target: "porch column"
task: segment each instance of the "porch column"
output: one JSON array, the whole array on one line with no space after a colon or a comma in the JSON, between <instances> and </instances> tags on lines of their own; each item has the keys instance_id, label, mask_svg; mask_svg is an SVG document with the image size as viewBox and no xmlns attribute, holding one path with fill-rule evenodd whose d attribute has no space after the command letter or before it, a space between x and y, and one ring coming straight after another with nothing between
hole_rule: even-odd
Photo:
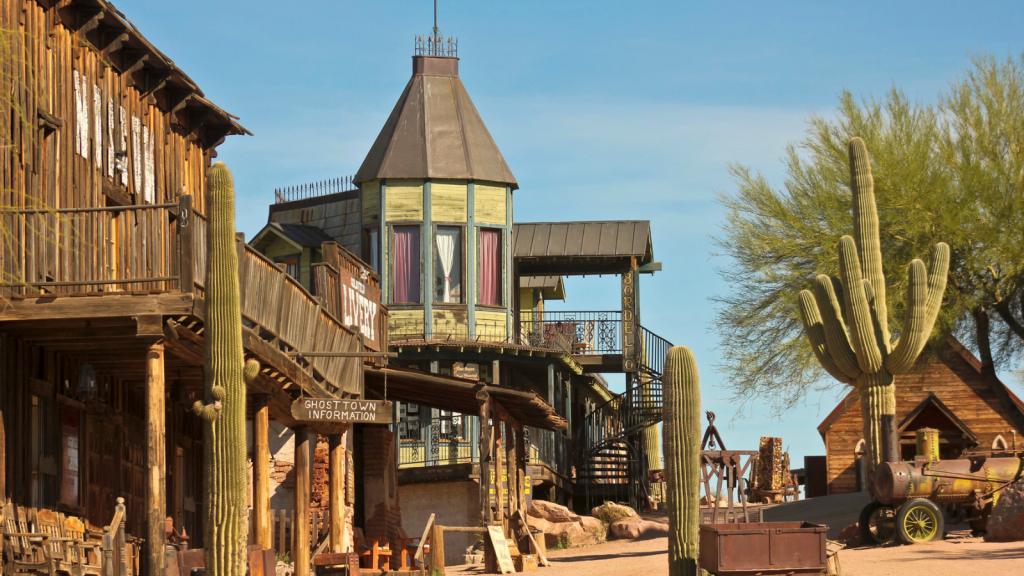
<instances>
[{"instance_id":1,"label":"porch column","mask_svg":"<svg viewBox=\"0 0 1024 576\"><path fill-rule=\"evenodd\" d=\"M504 518L503 491L502 480L503 475L502 432L502 422L496 410L492 409L493 427L492 431L494 446L495 478L495 509L496 511L494 521L501 522Z\"/></svg>"},{"instance_id":2,"label":"porch column","mask_svg":"<svg viewBox=\"0 0 1024 576\"><path fill-rule=\"evenodd\" d=\"M270 457L269 444L269 417L268 398L266 394L253 394L251 398L254 413L253 422L253 514L255 529L256 544L265 549L273 549L272 526L270 507L269 461Z\"/></svg>"},{"instance_id":3,"label":"porch column","mask_svg":"<svg viewBox=\"0 0 1024 576\"><path fill-rule=\"evenodd\" d=\"M330 549L332 553L343 553L345 522L344 498L345 486L344 462L346 458L344 436L343 434L334 434L329 436L329 508L330 520L329 525Z\"/></svg>"},{"instance_id":4,"label":"porch column","mask_svg":"<svg viewBox=\"0 0 1024 576\"><path fill-rule=\"evenodd\" d=\"M516 453L516 436L521 436L521 432L515 433L512 422L504 422L506 435L505 438L506 469L508 493L508 513L510 518L518 509L518 461Z\"/></svg>"},{"instance_id":5,"label":"porch column","mask_svg":"<svg viewBox=\"0 0 1024 576\"><path fill-rule=\"evenodd\" d=\"M527 467L527 458L525 438L526 428L524 424L516 435L515 446L517 469L517 490L516 494L517 502L517 508L523 510L524 516L526 513L526 507L525 498L526 490L533 488L526 485Z\"/></svg>"},{"instance_id":6,"label":"porch column","mask_svg":"<svg viewBox=\"0 0 1024 576\"><path fill-rule=\"evenodd\" d=\"M296 482L295 489L294 514L291 557L294 562L294 576L309 576L310 552L310 529L309 516L310 494L310 434L307 426L299 426L294 429L295 463Z\"/></svg>"},{"instance_id":7,"label":"porch column","mask_svg":"<svg viewBox=\"0 0 1024 576\"><path fill-rule=\"evenodd\" d=\"M147 420L146 437L147 449L145 462L147 469L147 483L145 496L146 518L146 576L165 576L165 527L166 509L165 486L165 400L164 347L161 339L150 343L146 355L146 380Z\"/></svg>"},{"instance_id":8,"label":"porch column","mask_svg":"<svg viewBox=\"0 0 1024 576\"><path fill-rule=\"evenodd\" d=\"M490 504L490 495L489 491L491 482L491 428L489 424L489 394L481 391L477 395L477 400L479 404L479 423L480 431L479 438L480 498L480 518L482 525L490 525L493 520L493 514Z\"/></svg>"}]
</instances>

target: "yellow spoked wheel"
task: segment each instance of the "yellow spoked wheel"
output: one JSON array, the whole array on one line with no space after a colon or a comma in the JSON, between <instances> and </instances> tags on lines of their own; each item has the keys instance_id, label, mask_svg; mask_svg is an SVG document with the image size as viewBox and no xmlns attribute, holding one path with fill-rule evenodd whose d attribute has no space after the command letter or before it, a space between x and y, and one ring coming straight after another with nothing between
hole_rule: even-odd
<instances>
[{"instance_id":1,"label":"yellow spoked wheel","mask_svg":"<svg viewBox=\"0 0 1024 576\"><path fill-rule=\"evenodd\" d=\"M944 534L944 515L937 505L927 499L921 498L916 498L905 503L900 509L896 517L896 530L901 541L906 544L913 544L941 539Z\"/></svg>"}]
</instances>

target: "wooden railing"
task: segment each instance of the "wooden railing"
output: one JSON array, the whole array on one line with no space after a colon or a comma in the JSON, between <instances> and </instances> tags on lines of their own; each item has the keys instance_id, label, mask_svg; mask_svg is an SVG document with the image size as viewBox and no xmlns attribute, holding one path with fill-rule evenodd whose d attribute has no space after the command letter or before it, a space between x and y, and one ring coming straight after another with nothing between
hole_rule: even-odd
<instances>
[{"instance_id":1,"label":"wooden railing","mask_svg":"<svg viewBox=\"0 0 1024 576\"><path fill-rule=\"evenodd\" d=\"M150 291L172 291L179 288L178 225L179 203L60 209L45 208L0 209L0 296L33 295L52 293L84 293Z\"/></svg>"}]
</instances>

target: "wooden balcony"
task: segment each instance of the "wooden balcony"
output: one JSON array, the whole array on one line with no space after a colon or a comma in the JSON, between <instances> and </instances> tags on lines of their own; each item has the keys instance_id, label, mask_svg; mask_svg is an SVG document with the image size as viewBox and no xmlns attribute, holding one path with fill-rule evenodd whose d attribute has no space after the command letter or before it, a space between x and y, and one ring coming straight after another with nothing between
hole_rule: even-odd
<instances>
[{"instance_id":1,"label":"wooden balcony","mask_svg":"<svg viewBox=\"0 0 1024 576\"><path fill-rule=\"evenodd\" d=\"M186 354L201 356L206 268L206 217L192 209L192 197L185 195L172 204L102 207L64 210L26 209L0 211L0 271L3 281L0 285L0 330L10 331L50 321L58 331L63 320L119 317L160 314L171 328L172 347L189 345ZM381 337L386 342L386 327L373 342L336 318L343 304L313 296L274 263L252 249L239 236L235 246L238 255L243 337L247 355L258 355L270 379L287 389L290 383L310 394L362 395L362 362L360 358L290 357L287 353L378 351Z\"/></svg>"}]
</instances>

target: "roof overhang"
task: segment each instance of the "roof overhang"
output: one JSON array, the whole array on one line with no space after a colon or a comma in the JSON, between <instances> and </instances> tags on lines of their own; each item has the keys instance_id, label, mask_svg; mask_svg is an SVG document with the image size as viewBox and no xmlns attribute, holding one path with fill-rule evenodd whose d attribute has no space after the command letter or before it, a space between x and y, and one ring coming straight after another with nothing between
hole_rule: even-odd
<instances>
[{"instance_id":1,"label":"roof overhang","mask_svg":"<svg viewBox=\"0 0 1024 576\"><path fill-rule=\"evenodd\" d=\"M634 263L643 271L654 271L661 268L653 266L653 247L649 221L589 221L585 222L554 222L518 223L513 225L513 254L521 275L531 276L558 275L620 274L629 270Z\"/></svg>"},{"instance_id":2,"label":"roof overhang","mask_svg":"<svg viewBox=\"0 0 1024 576\"><path fill-rule=\"evenodd\" d=\"M556 275L549 276L520 276L520 289L535 289L540 291L542 299L547 300L560 300L565 301L566 298L563 277Z\"/></svg>"},{"instance_id":3,"label":"roof overhang","mask_svg":"<svg viewBox=\"0 0 1024 576\"><path fill-rule=\"evenodd\" d=\"M276 239L280 239L284 241L295 248L298 252L302 252L304 248L298 243L286 235L280 228L268 224L257 233L249 243L252 247L258 251L263 252L266 246Z\"/></svg>"},{"instance_id":4,"label":"roof overhang","mask_svg":"<svg viewBox=\"0 0 1024 576\"><path fill-rule=\"evenodd\" d=\"M902 434L905 430L913 424L917 417L921 415L924 410L930 406L934 406L947 420L967 438L973 442L977 443L977 435L948 408L938 398L935 394L930 392L900 423L897 431Z\"/></svg>"},{"instance_id":5,"label":"roof overhang","mask_svg":"<svg viewBox=\"0 0 1024 576\"><path fill-rule=\"evenodd\" d=\"M520 424L549 430L568 429L568 423L536 393L519 390L405 368L389 367L381 369L366 367L364 371L364 384L366 390L388 400L410 403L443 410L447 410L470 415L479 414L480 404L478 396L483 391Z\"/></svg>"}]
</instances>

